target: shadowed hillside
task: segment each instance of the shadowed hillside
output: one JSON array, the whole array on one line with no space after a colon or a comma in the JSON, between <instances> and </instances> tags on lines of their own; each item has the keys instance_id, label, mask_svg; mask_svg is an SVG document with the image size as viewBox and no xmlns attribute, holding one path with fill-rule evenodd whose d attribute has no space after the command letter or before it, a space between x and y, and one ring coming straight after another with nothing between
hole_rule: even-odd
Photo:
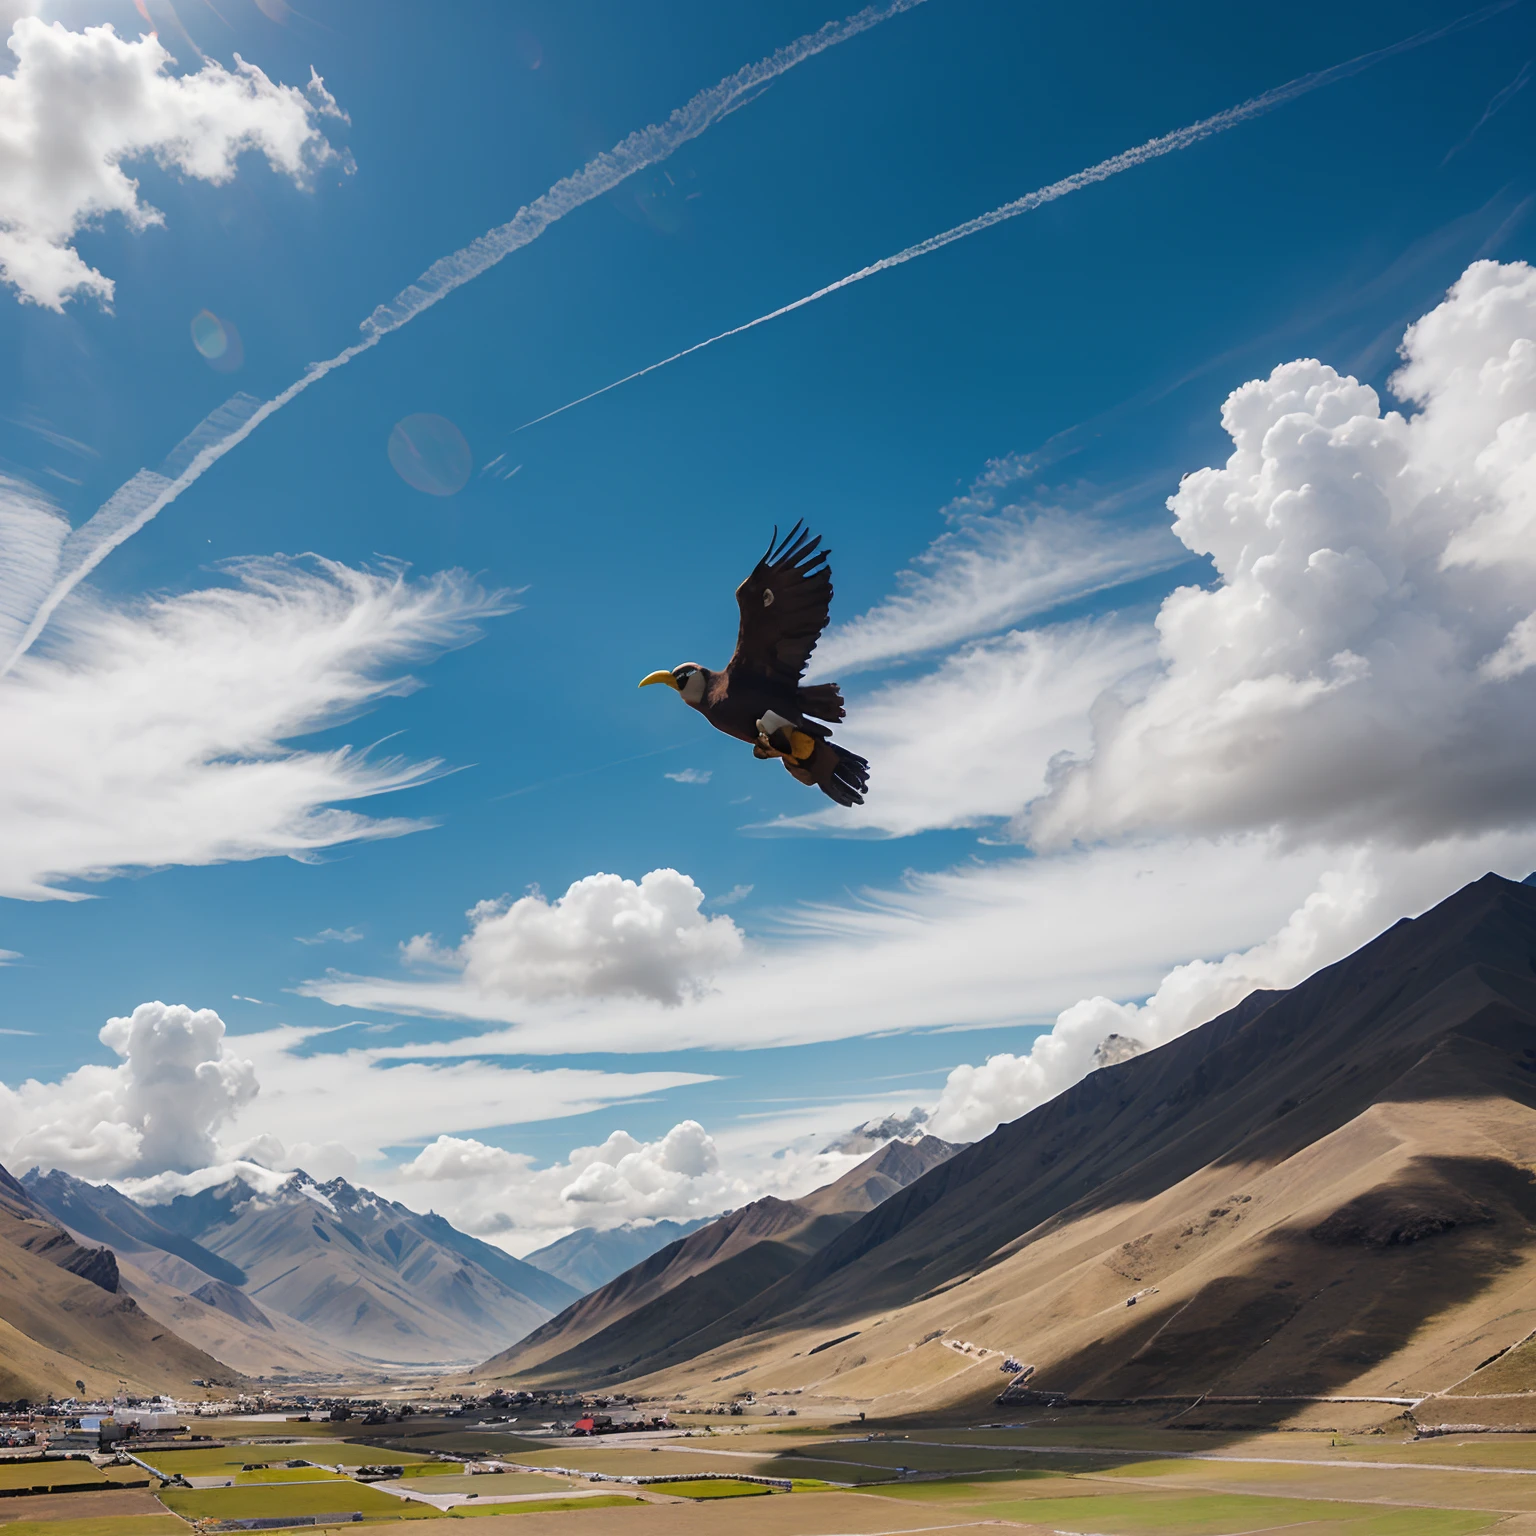
<instances>
[{"instance_id":1,"label":"shadowed hillside","mask_svg":"<svg viewBox=\"0 0 1536 1536\"><path fill-rule=\"evenodd\" d=\"M141 1310L132 1297L121 1292L118 1267L110 1249L85 1248L51 1220L4 1168L0 1168L0 1401L73 1394L77 1378L86 1381L88 1391L110 1396L122 1385L143 1392L189 1392L193 1378L231 1380L231 1372L211 1356L196 1349Z\"/></svg>"},{"instance_id":2,"label":"shadowed hillside","mask_svg":"<svg viewBox=\"0 0 1536 1536\"><path fill-rule=\"evenodd\" d=\"M1261 994L1167 1046L1094 1073L1066 1093L949 1159L842 1231L804 1263L758 1287L742 1305L644 1361L645 1386L712 1396L711 1380L732 1374L734 1387L850 1397L886 1414L944 1405L982 1410L1005 1384L1004 1353L1034 1367L1029 1386L1083 1398L1356 1393L1411 1397L1452 1387L1536 1330L1536 1015L1536 891L1489 875L1284 994ZM984 1356L950 1347L955 1338L994 1352Z\"/></svg>"}]
</instances>

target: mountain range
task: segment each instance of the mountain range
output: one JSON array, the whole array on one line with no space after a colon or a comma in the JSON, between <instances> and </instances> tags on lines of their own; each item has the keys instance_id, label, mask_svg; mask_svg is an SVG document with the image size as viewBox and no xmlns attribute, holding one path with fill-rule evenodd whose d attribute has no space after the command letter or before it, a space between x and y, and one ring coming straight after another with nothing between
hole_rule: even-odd
<instances>
[{"instance_id":1,"label":"mountain range","mask_svg":"<svg viewBox=\"0 0 1536 1536\"><path fill-rule=\"evenodd\" d=\"M108 1184L94 1184L60 1171L30 1170L20 1182L0 1168L0 1400L69 1393L80 1378L92 1389L188 1391L194 1381L234 1384L242 1378L360 1377L402 1366L462 1364L538 1331L542 1324L581 1305L584 1289L458 1230L436 1213L422 1214L338 1178L321 1184L300 1170L285 1176L249 1164L225 1181L156 1205L140 1204ZM722 1265L721 1274L752 1273L751 1249L776 1277L786 1253L802 1257L950 1148L927 1137L916 1150L897 1142L803 1202L760 1201L718 1221L578 1232L534 1256L553 1269L600 1281L639 1252L647 1264L664 1252L643 1295L631 1285L630 1301L652 1301ZM594 1329L613 1323L624 1306L605 1295L581 1314ZM733 1302L759 1281L747 1279L723 1293Z\"/></svg>"},{"instance_id":2,"label":"mountain range","mask_svg":"<svg viewBox=\"0 0 1536 1536\"><path fill-rule=\"evenodd\" d=\"M339 1179L321 1185L300 1170L284 1177L253 1172L151 1208L140 1206L110 1186L96 1186L61 1172L30 1172L20 1183L29 1201L79 1238L106 1245L117 1257L120 1288L190 1341L247 1375L277 1375L467 1360L528 1331L579 1295L565 1282L459 1231L438 1214L422 1214Z\"/></svg>"},{"instance_id":3,"label":"mountain range","mask_svg":"<svg viewBox=\"0 0 1536 1536\"><path fill-rule=\"evenodd\" d=\"M1286 992L1256 992L1225 1014L1167 1044L1094 1071L1070 1090L928 1169L822 1242L788 1221L776 1231L768 1202L698 1232L583 1300L480 1369L510 1380L561 1380L600 1370L613 1385L708 1399L731 1387L856 1402L876 1416L942 1409L982 1414L1009 1380L999 1369L1012 1356L1020 1391L1088 1400L1459 1395L1536 1387L1536 890L1490 874ZM655 1315L656 1272L709 1241L719 1254L666 1294L674 1320ZM732 1252L732 1220L763 1223L763 1235ZM1271 1411L1204 1404L1201 1420ZM711 1287L699 1306L684 1287Z\"/></svg>"}]
</instances>

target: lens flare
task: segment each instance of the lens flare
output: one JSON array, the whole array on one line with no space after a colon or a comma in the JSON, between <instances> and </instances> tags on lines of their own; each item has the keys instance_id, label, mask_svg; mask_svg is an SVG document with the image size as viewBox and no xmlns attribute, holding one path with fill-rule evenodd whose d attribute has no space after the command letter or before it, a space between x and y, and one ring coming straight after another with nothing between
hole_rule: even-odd
<instances>
[{"instance_id":1,"label":"lens flare","mask_svg":"<svg viewBox=\"0 0 1536 1536\"><path fill-rule=\"evenodd\" d=\"M238 330L231 321L222 319L204 308L191 321L191 335L196 350L215 371L230 373L240 369L244 360L243 346Z\"/></svg>"},{"instance_id":2,"label":"lens flare","mask_svg":"<svg viewBox=\"0 0 1536 1536\"><path fill-rule=\"evenodd\" d=\"M393 468L408 485L427 494L442 497L452 496L462 489L469 479L473 465L471 449L463 435L452 422L439 415L423 413L407 416L396 423L389 437L388 456Z\"/></svg>"},{"instance_id":3,"label":"lens flare","mask_svg":"<svg viewBox=\"0 0 1536 1536\"><path fill-rule=\"evenodd\" d=\"M224 356L228 348L228 338L224 325L212 312L205 309L199 312L191 321L191 332L194 346L205 359L212 361Z\"/></svg>"}]
</instances>

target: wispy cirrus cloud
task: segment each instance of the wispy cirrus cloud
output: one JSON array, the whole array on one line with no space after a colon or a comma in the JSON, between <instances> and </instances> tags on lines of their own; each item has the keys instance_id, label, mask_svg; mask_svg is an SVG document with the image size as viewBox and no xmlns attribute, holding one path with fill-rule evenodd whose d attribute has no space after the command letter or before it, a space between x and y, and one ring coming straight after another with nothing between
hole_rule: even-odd
<instances>
[{"instance_id":1,"label":"wispy cirrus cloud","mask_svg":"<svg viewBox=\"0 0 1536 1536\"><path fill-rule=\"evenodd\" d=\"M771 828L906 836L931 829L977 826L1018 816L1030 801L1048 789L1051 764L1060 754L1086 752L1092 741L1090 714L1098 699L1156 660L1155 634L1151 626L1107 618L1010 633L958 650L926 674L894 681L853 699L843 738L877 765L878 789L862 807L813 809L766 824Z\"/></svg>"},{"instance_id":2,"label":"wispy cirrus cloud","mask_svg":"<svg viewBox=\"0 0 1536 1536\"><path fill-rule=\"evenodd\" d=\"M337 804L422 784L440 771L439 763L373 755L344 747L312 752L295 748L293 740L420 686L401 667L473 639L480 621L508 610L506 598L453 571L413 582L394 565L366 571L316 559L272 558L231 563L232 585L123 604L76 598L48 655L29 654L0 684L0 734L7 743L5 775L0 776L0 817L10 829L0 844L0 896L81 899L64 882L171 864L197 865L278 855L307 859L338 844L411 832L425 824L402 816L371 818ZM47 507L0 498L0 510L31 517L6 550L48 540L58 521Z\"/></svg>"},{"instance_id":3,"label":"wispy cirrus cloud","mask_svg":"<svg viewBox=\"0 0 1536 1536\"><path fill-rule=\"evenodd\" d=\"M313 935L307 936L295 936L295 941L307 946L315 946L333 942L347 944L361 941L365 936L361 930L352 925L344 929L326 928Z\"/></svg>"},{"instance_id":4,"label":"wispy cirrus cloud","mask_svg":"<svg viewBox=\"0 0 1536 1536\"><path fill-rule=\"evenodd\" d=\"M1069 603L1191 560L1190 552L1173 538L1165 524L1151 525L1120 522L1102 514L1112 509L1102 504L1095 515L1022 505L996 512L966 511L897 577L897 591L865 613L828 631L815 649L811 671L816 677L837 677L948 648L975 637L990 634ZM979 483L967 499L974 505L982 495Z\"/></svg>"},{"instance_id":5,"label":"wispy cirrus cloud","mask_svg":"<svg viewBox=\"0 0 1536 1536\"><path fill-rule=\"evenodd\" d=\"M586 1050L619 1051L768 1048L901 1030L1046 1022L1084 995L1145 996L1173 964L1191 955L1247 946L1273 931L1307 895L1327 860L1320 852L1283 853L1261 840L1218 845L1180 840L1159 845L1103 849L1049 859L1007 858L992 864L911 877L902 885L862 891L845 903L791 908L767 917L768 935L716 959L689 998L673 1006L661 997L593 993L532 997L522 973L454 969L439 975L327 976L301 984L300 992L343 1008L500 1022L508 1028L453 1039L385 1046L384 1053L404 1059L567 1052L576 1028ZM765 977L802 1003L790 1010L763 1007Z\"/></svg>"},{"instance_id":6,"label":"wispy cirrus cloud","mask_svg":"<svg viewBox=\"0 0 1536 1536\"><path fill-rule=\"evenodd\" d=\"M1467 147L1486 123L1501 111L1529 83L1532 73L1533 61L1527 60L1514 79L1499 91L1488 103L1479 119L1465 136L1447 152L1441 163L1442 168L1457 154Z\"/></svg>"}]
</instances>

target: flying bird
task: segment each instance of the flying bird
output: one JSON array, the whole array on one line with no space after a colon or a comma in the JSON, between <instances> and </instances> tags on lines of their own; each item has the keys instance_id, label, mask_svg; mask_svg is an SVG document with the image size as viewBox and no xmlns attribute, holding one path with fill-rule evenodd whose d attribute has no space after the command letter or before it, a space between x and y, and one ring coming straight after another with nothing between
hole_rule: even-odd
<instances>
[{"instance_id":1,"label":"flying bird","mask_svg":"<svg viewBox=\"0 0 1536 1536\"><path fill-rule=\"evenodd\" d=\"M753 745L757 758L778 757L792 776L844 806L862 805L868 782L868 762L831 740L831 730L822 721L841 722L846 709L837 683L803 684L801 680L810 655L827 623L833 591L828 554L799 521L781 543L776 528L768 550L736 592L741 619L735 651L723 672L690 662L648 674L638 685L667 684L718 730Z\"/></svg>"}]
</instances>

